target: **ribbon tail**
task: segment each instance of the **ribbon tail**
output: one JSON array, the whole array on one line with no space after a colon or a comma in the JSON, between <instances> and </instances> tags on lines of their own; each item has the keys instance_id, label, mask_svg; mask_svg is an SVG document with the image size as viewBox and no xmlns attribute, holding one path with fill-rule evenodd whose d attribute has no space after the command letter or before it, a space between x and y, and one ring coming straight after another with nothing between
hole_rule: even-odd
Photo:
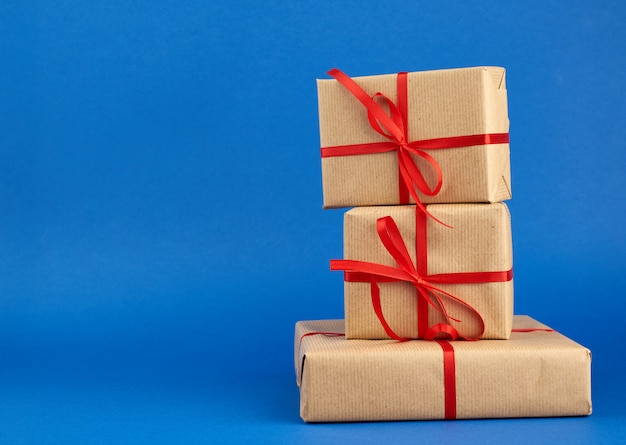
<instances>
[{"instance_id":1,"label":"ribbon tail","mask_svg":"<svg viewBox=\"0 0 626 445\"><path fill-rule=\"evenodd\" d=\"M387 322L383 314L381 301L380 296L380 289L375 280L371 280L370 285L371 298L374 310L380 322L384 329L387 336L395 340L402 341L408 341L409 339L401 337L394 332Z\"/></svg>"},{"instance_id":2,"label":"ribbon tail","mask_svg":"<svg viewBox=\"0 0 626 445\"><path fill-rule=\"evenodd\" d=\"M479 322L479 334L475 337L467 337L459 335L459 338L470 341L478 340L484 334L485 328L485 323L480 313L476 309L466 302L445 291L430 284L427 284L427 286L434 296L441 308L437 308L434 304L435 309L443 315L450 324L450 320L451 320L460 324L461 320L453 317L449 314L442 300L442 296L448 298L467 309L476 316Z\"/></svg>"},{"instance_id":3,"label":"ribbon tail","mask_svg":"<svg viewBox=\"0 0 626 445\"><path fill-rule=\"evenodd\" d=\"M418 210L423 213L434 221L448 228L453 228L430 213L427 208L422 202L413 185L414 181L411 175L407 169L405 163L401 162L399 157L399 171L402 179L408 192L413 199Z\"/></svg>"}]
</instances>

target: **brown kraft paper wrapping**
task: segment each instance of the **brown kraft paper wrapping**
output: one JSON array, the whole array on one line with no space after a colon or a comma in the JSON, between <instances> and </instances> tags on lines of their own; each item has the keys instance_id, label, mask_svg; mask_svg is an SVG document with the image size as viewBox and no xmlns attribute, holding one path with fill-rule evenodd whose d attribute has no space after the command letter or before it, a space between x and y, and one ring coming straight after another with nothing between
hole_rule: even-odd
<instances>
[{"instance_id":1,"label":"brown kraft paper wrapping","mask_svg":"<svg viewBox=\"0 0 626 445\"><path fill-rule=\"evenodd\" d=\"M314 334L321 332L343 332L343 320L298 321L295 332L295 363L297 382L300 389L300 414L306 422L380 421L433 419L443 419L445 407L442 347L436 342L418 340L405 342L390 340L347 340L341 336ZM447 342L454 350L455 372L455 403L456 418L488 418L582 416L591 414L591 355L589 350L557 332L513 332L509 341L488 340ZM544 329L548 327L526 316L515 316L514 328Z\"/></svg>"},{"instance_id":2,"label":"brown kraft paper wrapping","mask_svg":"<svg viewBox=\"0 0 626 445\"><path fill-rule=\"evenodd\" d=\"M426 247L428 275L471 272L487 272L510 271L512 267L512 246L510 217L507 206L503 203L488 204L431 204L426 207L433 216L452 227L447 227L426 216ZM448 322L465 338L479 337L481 328L479 314L484 322L483 339L507 339L510 335L513 316L513 279L501 282L450 284L437 284L439 288L466 302L475 312L446 298L442 300L450 315L460 321L447 320L434 306L428 304L428 326ZM396 266L396 262L379 239L376 227L377 219L386 216L392 217L398 228L414 265L416 247L423 250L424 246L416 246L416 206L397 206L357 207L346 212L344 218L344 259L364 261L389 266ZM379 282L381 306L385 320L396 334L404 338L418 338L418 315L417 290L411 282ZM373 308L370 282L344 282L344 307L347 338L374 339L389 338Z\"/></svg>"},{"instance_id":3,"label":"brown kraft paper wrapping","mask_svg":"<svg viewBox=\"0 0 626 445\"><path fill-rule=\"evenodd\" d=\"M408 138L410 142L442 138L487 134L503 134L509 131L505 69L498 67L473 67L408 73ZM419 191L421 203L498 202L511 198L509 143L500 143L454 148L424 150L436 160L442 170L443 182L440 192L434 197L425 196ZM397 152L392 152L342 156L322 157L323 207L328 208L375 205L409 204L399 200L399 180ZM389 141L370 127L365 107L335 79L319 79L317 83L321 148L328 147ZM397 73L372 76L353 77L354 81L370 95L380 92L397 104ZM421 158L411 155L430 186L436 183L435 171Z\"/></svg>"}]
</instances>

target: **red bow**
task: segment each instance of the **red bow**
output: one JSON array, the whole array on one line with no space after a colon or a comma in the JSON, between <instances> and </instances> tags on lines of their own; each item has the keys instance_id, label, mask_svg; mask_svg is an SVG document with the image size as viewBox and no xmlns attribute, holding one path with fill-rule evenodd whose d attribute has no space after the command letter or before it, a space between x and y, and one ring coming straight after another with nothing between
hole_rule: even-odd
<instances>
[{"instance_id":1,"label":"red bow","mask_svg":"<svg viewBox=\"0 0 626 445\"><path fill-rule=\"evenodd\" d=\"M436 286L436 284L477 283L509 281L512 277L512 270L497 272L469 272L427 275L426 219L425 214L416 211L416 249L417 265L413 264L409 253L395 221L389 216L379 218L376 223L377 233L384 246L397 263L398 267L389 266L357 260L331 260L330 270L343 270L345 282L369 282L372 302L374 310L387 335L395 340L407 340L394 332L387 322L382 311L378 282L404 281L410 283L416 288L418 301L418 338L432 340L440 333L445 334L453 340L460 338L471 340L479 339L484 332L484 321L480 313L465 301ZM444 303L444 299L466 307L479 318L480 332L475 338L468 338L460 335L449 321L460 321L449 314ZM442 314L448 322L428 327L428 305Z\"/></svg>"}]
</instances>

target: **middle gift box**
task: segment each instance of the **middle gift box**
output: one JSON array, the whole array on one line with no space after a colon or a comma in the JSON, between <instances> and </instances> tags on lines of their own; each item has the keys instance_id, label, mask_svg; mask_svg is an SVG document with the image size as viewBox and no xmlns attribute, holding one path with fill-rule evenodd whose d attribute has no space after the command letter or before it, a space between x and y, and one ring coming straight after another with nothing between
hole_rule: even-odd
<instances>
[{"instance_id":1,"label":"middle gift box","mask_svg":"<svg viewBox=\"0 0 626 445\"><path fill-rule=\"evenodd\" d=\"M344 219L344 260L331 260L331 269L344 271L344 299L346 338L371 339L393 338L398 339L432 338L441 333L468 339L509 339L513 318L512 243L510 214L505 203L489 204L432 204L426 206L426 213L414 205L359 207L346 211Z\"/></svg>"}]
</instances>

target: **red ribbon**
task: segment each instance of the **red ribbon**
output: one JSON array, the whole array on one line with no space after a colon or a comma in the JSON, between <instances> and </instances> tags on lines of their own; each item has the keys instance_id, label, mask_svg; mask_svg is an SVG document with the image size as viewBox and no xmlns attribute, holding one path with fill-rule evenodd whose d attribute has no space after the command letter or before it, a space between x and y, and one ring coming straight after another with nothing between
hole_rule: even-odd
<instances>
[{"instance_id":1,"label":"red ribbon","mask_svg":"<svg viewBox=\"0 0 626 445\"><path fill-rule=\"evenodd\" d=\"M337 332L319 331L312 331L314 332L309 332L302 335L300 338L298 345L298 354L300 349L303 339L309 336L319 335L323 335L329 337L344 337L345 335L346 334Z\"/></svg>"},{"instance_id":2,"label":"red ribbon","mask_svg":"<svg viewBox=\"0 0 626 445\"><path fill-rule=\"evenodd\" d=\"M446 420L452 419L456 419L456 373L454 349L451 343L447 341L438 341L437 343L440 345L443 351L443 363L444 385L444 416Z\"/></svg>"},{"instance_id":3,"label":"red ribbon","mask_svg":"<svg viewBox=\"0 0 626 445\"><path fill-rule=\"evenodd\" d=\"M401 204L408 204L410 195L421 210L427 213L418 195L417 190L427 196L434 196L439 193L443 182L443 175L440 167L434 158L424 150L457 148L480 145L509 143L509 133L482 134L421 140L409 142L408 133L408 80L406 71L397 74L397 105L385 95L379 92L370 97L356 82L340 70L334 68L326 73L334 78L342 85L366 108L370 127L390 142L368 143L326 147L321 147L321 157L328 157L378 153L397 151L399 175L399 200ZM434 169L437 179L435 187L429 186L411 155L415 155L422 158ZM388 115L375 99L382 100L389 108Z\"/></svg>"},{"instance_id":4,"label":"red ribbon","mask_svg":"<svg viewBox=\"0 0 626 445\"><path fill-rule=\"evenodd\" d=\"M440 333L446 334L454 339L458 337L468 340L474 340L480 338L484 332L484 321L481 315L468 303L436 286L435 284L465 284L508 281L512 279L512 270L492 272L466 272L428 275L428 269L426 220L426 213L416 211L416 264L414 265L394 219L389 216L379 218L376 223L377 233L386 249L397 263L398 267L389 266L357 260L331 260L330 265L331 270L343 270L345 282L369 282L372 302L374 310L387 335L391 338L403 341L408 339L401 337L394 332L387 322L383 314L378 283L404 281L413 284L417 292L417 300L418 338L433 339ZM460 321L449 314L443 302L444 298L466 307L478 318L481 327L479 335L475 338L460 336L454 327L450 325L450 320ZM428 325L428 309L429 305L446 317L447 322L430 327Z\"/></svg>"}]
</instances>

